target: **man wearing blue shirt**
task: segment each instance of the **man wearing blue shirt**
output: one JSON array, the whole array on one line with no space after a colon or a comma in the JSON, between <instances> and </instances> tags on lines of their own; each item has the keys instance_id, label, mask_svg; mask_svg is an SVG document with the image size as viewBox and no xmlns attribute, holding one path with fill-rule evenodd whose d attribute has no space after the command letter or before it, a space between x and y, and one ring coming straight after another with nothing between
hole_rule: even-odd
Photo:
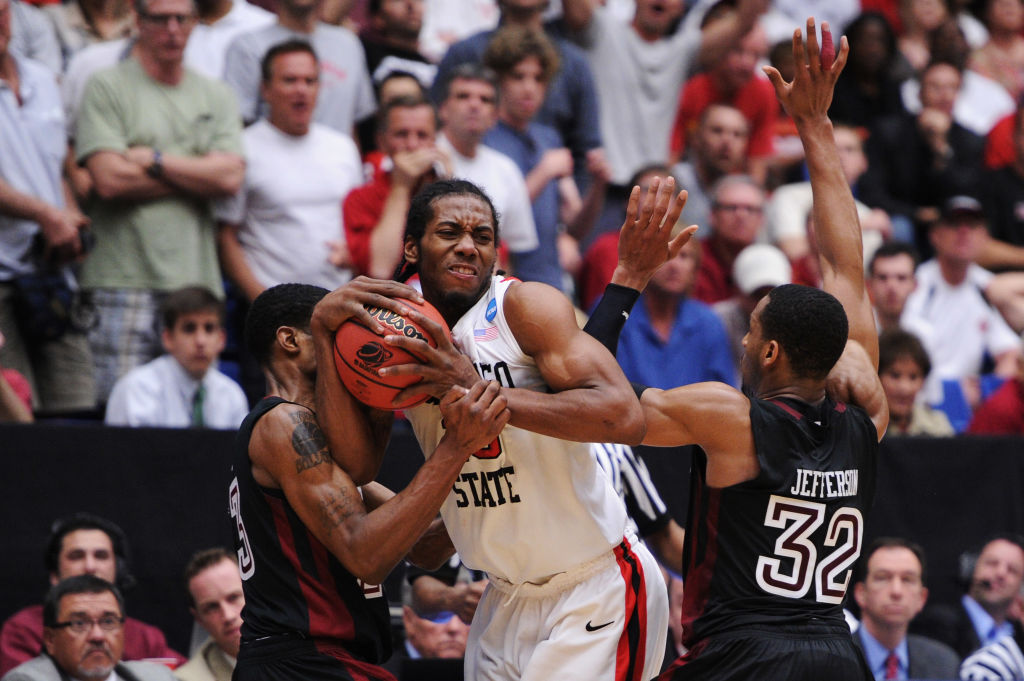
<instances>
[{"instance_id":1,"label":"man wearing blue shirt","mask_svg":"<svg viewBox=\"0 0 1024 681\"><path fill-rule=\"evenodd\" d=\"M690 297L694 284L701 254L699 242L691 239L676 256L657 270L624 326L619 343L617 357L626 376L632 381L663 389L707 381L718 381L738 387L737 370L733 362L728 336L722 323L710 307Z\"/></svg>"}]
</instances>

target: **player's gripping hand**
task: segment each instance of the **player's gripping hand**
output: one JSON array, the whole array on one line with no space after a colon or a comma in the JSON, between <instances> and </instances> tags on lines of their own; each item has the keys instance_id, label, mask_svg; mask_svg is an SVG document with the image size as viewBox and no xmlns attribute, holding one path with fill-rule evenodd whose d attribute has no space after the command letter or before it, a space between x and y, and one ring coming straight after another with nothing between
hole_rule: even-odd
<instances>
[{"instance_id":1,"label":"player's gripping hand","mask_svg":"<svg viewBox=\"0 0 1024 681\"><path fill-rule=\"evenodd\" d=\"M446 441L467 459L474 453L492 443L508 422L511 414L507 406L507 401L500 391L500 386L494 381L479 380L468 390L457 386L448 391L441 400L440 408L444 422L445 433L442 442Z\"/></svg>"},{"instance_id":2,"label":"player's gripping hand","mask_svg":"<svg viewBox=\"0 0 1024 681\"><path fill-rule=\"evenodd\" d=\"M394 404L400 404L412 396L425 393L440 399L456 386L470 388L480 379L470 359L456 348L449 336L439 324L416 310L408 310L408 316L429 333L438 345L435 349L422 340L398 334L385 336L385 342L408 351L413 354L423 358L423 363L398 365L381 368L379 372L381 376L416 375L422 379L395 395Z\"/></svg>"},{"instance_id":3,"label":"player's gripping hand","mask_svg":"<svg viewBox=\"0 0 1024 681\"><path fill-rule=\"evenodd\" d=\"M365 276L360 276L326 295L315 307L312 318L312 329L323 329L330 333L335 332L341 324L350 318L354 318L376 333L383 334L386 329L370 315L365 306L375 306L391 310L403 316L409 312L408 306L395 299L404 298L418 303L423 301L421 293L410 286L394 281L373 279Z\"/></svg>"}]
</instances>

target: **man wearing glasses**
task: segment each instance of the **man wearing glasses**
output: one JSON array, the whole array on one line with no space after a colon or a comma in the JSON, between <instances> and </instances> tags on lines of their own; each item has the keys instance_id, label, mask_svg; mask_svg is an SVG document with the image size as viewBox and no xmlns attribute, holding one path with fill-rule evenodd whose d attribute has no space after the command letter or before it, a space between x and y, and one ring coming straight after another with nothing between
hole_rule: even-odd
<instances>
[{"instance_id":1,"label":"man wearing glasses","mask_svg":"<svg viewBox=\"0 0 1024 681\"><path fill-rule=\"evenodd\" d=\"M203 285L220 296L224 295L217 257L211 200L237 193L245 173L237 106L226 85L199 75L184 65L184 49L197 17L192 0L137 0L138 39L127 58L111 68L97 72L86 86L74 134L76 161L90 172L96 196L87 209L96 238L96 247L83 264L81 285L91 296L99 321L90 331L99 401L104 403L115 380L125 373L162 353L156 318L159 305L167 293L187 285Z\"/></svg>"},{"instance_id":2,"label":"man wearing glasses","mask_svg":"<svg viewBox=\"0 0 1024 681\"><path fill-rule=\"evenodd\" d=\"M17 667L3 677L3 681L61 681L69 678L78 681L173 681L174 677L165 666L148 662L120 662L124 646L124 622L123 599L117 587L103 579L89 573L62 580L51 588L44 601L44 639L45 653Z\"/></svg>"},{"instance_id":3,"label":"man wearing glasses","mask_svg":"<svg viewBox=\"0 0 1024 681\"><path fill-rule=\"evenodd\" d=\"M75 576L89 574L118 585L120 589L127 589L136 584L128 560L129 548L125 534L118 525L104 518L85 512L80 512L58 519L53 523L44 556L44 561L51 586ZM20 610L7 619L0 630L0 676L44 651L44 620L43 605L35 604ZM151 658L172 658L177 664L186 661L181 655L168 647L164 634L156 627L133 618L127 618L124 628L125 634L124 657L131 660Z\"/></svg>"},{"instance_id":4,"label":"man wearing glasses","mask_svg":"<svg viewBox=\"0 0 1024 681\"><path fill-rule=\"evenodd\" d=\"M695 299L710 304L736 296L740 292L732 277L733 263L741 251L755 241L763 225L764 189L747 175L727 175L715 183L711 190L710 236L701 242L701 258L693 295Z\"/></svg>"}]
</instances>

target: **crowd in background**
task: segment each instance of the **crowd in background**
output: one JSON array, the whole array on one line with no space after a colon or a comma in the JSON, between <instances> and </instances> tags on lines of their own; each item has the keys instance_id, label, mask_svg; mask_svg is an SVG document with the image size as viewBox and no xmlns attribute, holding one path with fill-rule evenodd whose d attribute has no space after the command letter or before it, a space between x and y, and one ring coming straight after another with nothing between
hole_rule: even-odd
<instances>
[{"instance_id":1,"label":"crowd in background","mask_svg":"<svg viewBox=\"0 0 1024 681\"><path fill-rule=\"evenodd\" d=\"M619 359L628 376L663 388L708 379L736 384L748 313L769 287L787 282L820 284L801 147L759 66L769 62L790 75L790 31L812 12L848 37L851 54L830 108L842 159L861 216L868 281L881 330L898 326L922 345L889 333L895 359L882 363L897 433L1021 432L1021 332L1024 327L1024 153L1017 102L1024 88L1024 6L1016 1L768 2L764 0L598 2L594 0L473 2L280 0L263 8L242 0L79 0L36 5L6 0L0 172L0 362L4 370L0 393L8 418L106 415L110 423L134 425L233 425L219 420L207 375L216 362L256 400L263 380L239 338L247 304L273 283L296 280L333 288L360 274L388 279L401 259L404 214L412 194L435 177L470 178L492 195L501 216L502 268L521 278L549 283L589 310L616 266L617 234L630 188L670 174L690 193L682 224L699 224L699 239L655 277L624 332ZM106 405L125 401L117 380L172 350L160 317L169 293L198 286L225 302L217 332L178 345L198 363L153 376L131 399L181 402L172 420L129 419Z\"/></svg>"},{"instance_id":2,"label":"crowd in background","mask_svg":"<svg viewBox=\"0 0 1024 681\"><path fill-rule=\"evenodd\" d=\"M960 0L560 0L134 0L0 1L0 414L4 419L103 418L112 425L235 428L264 389L262 376L241 340L245 309L262 290L287 280L335 288L359 274L389 279L402 258L404 222L412 195L429 181L452 176L473 180L492 197L500 215L501 267L518 277L550 284L590 310L615 271L618 234L630 189L671 174L690 195L680 223L699 225L698 237L656 273L623 330L617 357L629 379L660 388L712 380L736 385L750 312L772 287L790 282L820 286L802 147L759 66L770 63L791 78L791 32L812 14L846 36L851 50L830 110L844 172L859 206L867 284L881 334L880 373L892 411L888 436L1024 433L1024 0Z\"/></svg>"}]
</instances>

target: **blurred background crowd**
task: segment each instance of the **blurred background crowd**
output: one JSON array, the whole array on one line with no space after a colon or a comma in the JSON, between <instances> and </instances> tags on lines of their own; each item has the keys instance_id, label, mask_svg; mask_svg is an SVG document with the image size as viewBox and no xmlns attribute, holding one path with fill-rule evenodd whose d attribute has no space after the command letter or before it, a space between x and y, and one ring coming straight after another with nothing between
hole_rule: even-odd
<instances>
[{"instance_id":1,"label":"blurred background crowd","mask_svg":"<svg viewBox=\"0 0 1024 681\"><path fill-rule=\"evenodd\" d=\"M104 421L110 425L234 429L266 388L240 337L247 304L272 284L294 281L336 288L358 274L388 279L401 259L405 213L413 193L435 178L472 179L492 197L500 215L501 267L521 279L545 282L569 295L584 312L594 306L616 266L618 233L630 188L670 175L690 194L680 225L698 224L698 237L657 272L624 328L617 358L630 379L661 388L714 379L735 385L749 313L770 288L787 282L820 285L801 144L759 67L770 63L791 78L791 33L811 14L848 38L850 53L830 110L842 164L861 213L866 281L881 335L880 373L892 413L887 437L1024 433L1024 0L260 0L0 0L0 419L12 421Z\"/></svg>"}]
</instances>

